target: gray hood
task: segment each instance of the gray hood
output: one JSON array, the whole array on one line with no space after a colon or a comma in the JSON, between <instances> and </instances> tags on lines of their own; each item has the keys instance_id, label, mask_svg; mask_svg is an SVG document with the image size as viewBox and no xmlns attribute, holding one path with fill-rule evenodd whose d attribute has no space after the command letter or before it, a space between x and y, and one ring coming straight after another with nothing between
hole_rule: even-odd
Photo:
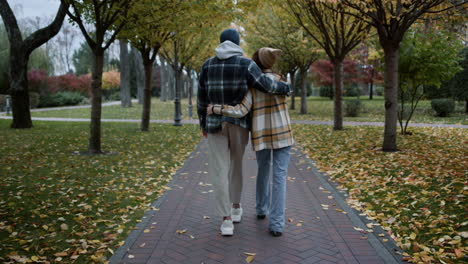
<instances>
[{"instance_id":1,"label":"gray hood","mask_svg":"<svg viewBox=\"0 0 468 264\"><path fill-rule=\"evenodd\" d=\"M234 56L241 56L243 55L243 51L241 47L230 41L226 41L222 43L215 49L217 59L224 60Z\"/></svg>"}]
</instances>

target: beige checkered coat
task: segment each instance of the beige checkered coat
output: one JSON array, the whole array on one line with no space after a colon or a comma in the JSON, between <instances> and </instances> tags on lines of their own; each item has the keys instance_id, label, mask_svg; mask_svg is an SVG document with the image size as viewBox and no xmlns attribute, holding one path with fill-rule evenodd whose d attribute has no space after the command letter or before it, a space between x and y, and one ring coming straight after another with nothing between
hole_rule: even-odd
<instances>
[{"instance_id":1,"label":"beige checkered coat","mask_svg":"<svg viewBox=\"0 0 468 264\"><path fill-rule=\"evenodd\" d=\"M251 87L241 103L235 106L223 105L214 105L213 110L214 113L232 117L239 118L251 113L251 139L254 150L259 151L265 149L278 149L293 145L294 141L292 133L291 124L286 101L286 96L268 94L252 88ZM271 78L280 79L272 73L266 73Z\"/></svg>"}]
</instances>

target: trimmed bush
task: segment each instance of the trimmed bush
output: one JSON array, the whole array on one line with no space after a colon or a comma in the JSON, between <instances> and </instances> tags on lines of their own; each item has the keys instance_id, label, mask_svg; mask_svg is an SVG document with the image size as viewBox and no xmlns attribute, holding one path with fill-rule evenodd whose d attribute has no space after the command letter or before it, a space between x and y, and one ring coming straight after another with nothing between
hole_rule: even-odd
<instances>
[{"instance_id":1,"label":"trimmed bush","mask_svg":"<svg viewBox=\"0 0 468 264\"><path fill-rule=\"evenodd\" d=\"M345 116L352 117L357 117L361 111L362 109L362 104L360 100L358 99L354 99L350 100L345 100Z\"/></svg>"},{"instance_id":2,"label":"trimmed bush","mask_svg":"<svg viewBox=\"0 0 468 264\"><path fill-rule=\"evenodd\" d=\"M324 97L333 98L334 94L333 87L329 86L321 86L319 91L319 95L320 97Z\"/></svg>"},{"instance_id":3,"label":"trimmed bush","mask_svg":"<svg viewBox=\"0 0 468 264\"><path fill-rule=\"evenodd\" d=\"M374 95L381 96L385 95L384 94L384 87L382 86L374 86Z\"/></svg>"},{"instance_id":4,"label":"trimmed bush","mask_svg":"<svg viewBox=\"0 0 468 264\"><path fill-rule=\"evenodd\" d=\"M76 105L82 102L85 97L83 96L78 92L60 92L53 94L49 95L41 96L40 101L40 106L43 107L67 106L72 105Z\"/></svg>"},{"instance_id":5,"label":"trimmed bush","mask_svg":"<svg viewBox=\"0 0 468 264\"><path fill-rule=\"evenodd\" d=\"M121 100L120 95L120 91L116 91L109 95L107 99L110 101L119 101Z\"/></svg>"},{"instance_id":6,"label":"trimmed bush","mask_svg":"<svg viewBox=\"0 0 468 264\"><path fill-rule=\"evenodd\" d=\"M29 93L30 107L33 108L37 108L40 102L40 94L36 92L31 92Z\"/></svg>"},{"instance_id":7,"label":"trimmed bush","mask_svg":"<svg viewBox=\"0 0 468 264\"><path fill-rule=\"evenodd\" d=\"M360 87L356 84L353 84L346 86L344 90L343 96L352 97L360 96L361 95L361 91Z\"/></svg>"},{"instance_id":8,"label":"trimmed bush","mask_svg":"<svg viewBox=\"0 0 468 264\"><path fill-rule=\"evenodd\" d=\"M434 111L435 111L437 116L442 117L446 117L455 110L455 103L453 99L449 99L445 98L443 99L433 99L431 102L431 106Z\"/></svg>"}]
</instances>

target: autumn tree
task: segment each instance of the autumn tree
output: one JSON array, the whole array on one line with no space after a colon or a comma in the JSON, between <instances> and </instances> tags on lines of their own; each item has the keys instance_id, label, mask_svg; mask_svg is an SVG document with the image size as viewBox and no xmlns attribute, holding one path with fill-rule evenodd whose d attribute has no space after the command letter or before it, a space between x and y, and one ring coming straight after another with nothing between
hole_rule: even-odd
<instances>
[{"instance_id":1,"label":"autumn tree","mask_svg":"<svg viewBox=\"0 0 468 264\"><path fill-rule=\"evenodd\" d=\"M3 20L8 36L10 47L9 65L10 91L12 102L13 121L11 125L12 128L31 128L32 124L30 111L29 94L27 72L29 58L32 52L55 36L59 31L63 23L69 3L62 3L59 8L54 20L51 24L32 33L24 39L16 18L10 6L6 0L0 0L0 14Z\"/></svg>"},{"instance_id":2,"label":"autumn tree","mask_svg":"<svg viewBox=\"0 0 468 264\"><path fill-rule=\"evenodd\" d=\"M168 64L171 65L175 73L175 98L174 102L175 108L174 121L174 125L180 125L181 117L181 103L180 105L182 82L182 75L184 67L189 74L189 66L193 64L193 59L201 59L196 55L200 52L211 43L218 43L218 41L219 33L225 25L227 21L234 19L234 14L233 3L213 0L205 0L201 1L195 1L191 3L190 7L183 11L182 16L185 22L176 24L175 33L171 36L171 40L164 45L161 55ZM211 50L211 56L214 55L213 50ZM191 90L189 96L191 100Z\"/></svg>"},{"instance_id":3,"label":"autumn tree","mask_svg":"<svg viewBox=\"0 0 468 264\"><path fill-rule=\"evenodd\" d=\"M226 26L226 22L217 24L216 23L221 21L213 21L207 18L207 21L199 20L199 28L197 33L187 38L181 39L175 43L178 50L178 64L179 69L185 68L189 82L188 94L189 116L191 119L193 104L192 100L193 96L193 91L197 88L193 86L199 82L195 82L194 77L198 80L198 75L202 65L207 59L213 56L215 48L218 44L219 35L215 33L222 31ZM164 49L163 57L168 58L170 63L172 60L170 54L174 54L173 51ZM177 75L179 79L181 76L181 71L180 70ZM180 90L179 86L178 90Z\"/></svg>"},{"instance_id":4,"label":"autumn tree","mask_svg":"<svg viewBox=\"0 0 468 264\"><path fill-rule=\"evenodd\" d=\"M333 1L328 2L316 0L312 1L306 0L287 0L287 4L291 13L295 16L297 22L325 51L334 66L334 130L343 130L342 103L343 77L343 61L350 51L355 48L368 33L369 26L362 21L346 13L348 7L339 2Z\"/></svg>"},{"instance_id":5,"label":"autumn tree","mask_svg":"<svg viewBox=\"0 0 468 264\"><path fill-rule=\"evenodd\" d=\"M315 41L309 38L301 27L295 23L295 19L292 15L276 5L265 3L249 14L243 26L245 27L248 33L245 38L249 48L252 53L256 50L262 47L269 47L281 49L283 52L278 62L274 67L283 75L290 74L293 88L294 86L296 72L299 71L300 93L301 101L300 114L307 114L307 97L306 80L309 69L312 63L318 59L321 55L319 47ZM295 91L291 99L291 109L295 109Z\"/></svg>"},{"instance_id":6,"label":"autumn tree","mask_svg":"<svg viewBox=\"0 0 468 264\"><path fill-rule=\"evenodd\" d=\"M426 0L416 0L412 1L406 0L341 0L338 2L350 8L343 11L348 15L354 16L355 18L360 20L375 28L378 34L380 43L384 51L385 61L385 122L383 148L384 151L397 151L397 144L396 140L397 136L398 100L398 70L399 52L400 44L407 30L424 14L430 12L442 12L464 3L466 1Z\"/></svg>"},{"instance_id":7,"label":"autumn tree","mask_svg":"<svg viewBox=\"0 0 468 264\"><path fill-rule=\"evenodd\" d=\"M312 64L311 69L314 75L314 81L317 85L321 86L330 87L334 84L334 66L332 62L328 60L321 59L317 61ZM359 64L355 61L346 58L343 62L343 83L349 86L353 84L357 83L361 81L358 77L357 69ZM331 100L334 96L334 93L332 91L330 96Z\"/></svg>"},{"instance_id":8,"label":"autumn tree","mask_svg":"<svg viewBox=\"0 0 468 264\"><path fill-rule=\"evenodd\" d=\"M116 1L110 0L94 1L88 0L61 0L62 4L69 3L72 7L66 12L71 19L80 29L93 54L92 78L91 87L91 119L88 152L91 154L101 154L101 121L102 99L102 82L104 62L104 53L115 40L118 34L125 25L125 20L131 0L126 0ZM92 24L94 28L87 28L87 24Z\"/></svg>"},{"instance_id":9,"label":"autumn tree","mask_svg":"<svg viewBox=\"0 0 468 264\"><path fill-rule=\"evenodd\" d=\"M184 31L187 26L186 21L191 21L190 14L199 12L207 1L193 1L171 0L162 1L142 0L133 2L129 12L128 23L121 35L123 38L127 38L133 46L140 51L143 61L145 76L145 85L143 97L143 106L141 126L141 131L148 131L150 118L151 106L151 78L153 65L160 49L168 39L182 38Z\"/></svg>"},{"instance_id":10,"label":"autumn tree","mask_svg":"<svg viewBox=\"0 0 468 264\"><path fill-rule=\"evenodd\" d=\"M449 80L458 72L462 69L458 62L459 58L458 54L462 47L461 41L456 38L455 34L434 29L417 26L409 30L405 35L400 46L399 73L399 98L398 119L401 130L401 134L407 134L408 125L415 111L420 100L424 95L424 86L440 87L443 82Z\"/></svg>"}]
</instances>

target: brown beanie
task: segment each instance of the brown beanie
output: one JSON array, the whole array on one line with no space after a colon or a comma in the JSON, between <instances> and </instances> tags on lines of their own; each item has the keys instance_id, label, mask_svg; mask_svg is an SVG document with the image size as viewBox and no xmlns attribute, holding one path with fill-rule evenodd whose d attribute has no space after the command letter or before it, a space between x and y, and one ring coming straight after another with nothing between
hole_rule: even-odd
<instances>
[{"instance_id":1,"label":"brown beanie","mask_svg":"<svg viewBox=\"0 0 468 264\"><path fill-rule=\"evenodd\" d=\"M282 54L282 51L279 49L275 49L266 47L264 48L260 48L258 53L259 59L261 63L265 68L266 69L271 69L274 64L275 63L277 58Z\"/></svg>"}]
</instances>

